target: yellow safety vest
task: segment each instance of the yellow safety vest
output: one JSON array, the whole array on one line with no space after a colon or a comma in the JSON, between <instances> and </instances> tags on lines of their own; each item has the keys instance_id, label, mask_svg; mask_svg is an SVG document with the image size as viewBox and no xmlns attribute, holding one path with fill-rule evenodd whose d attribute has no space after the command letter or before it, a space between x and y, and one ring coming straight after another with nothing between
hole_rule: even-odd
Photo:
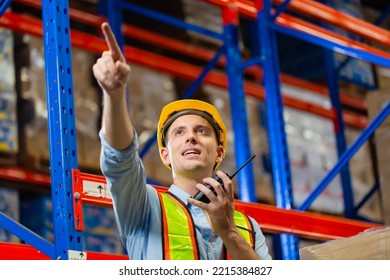
<instances>
[{"instance_id":1,"label":"yellow safety vest","mask_svg":"<svg viewBox=\"0 0 390 280\"><path fill-rule=\"evenodd\" d=\"M163 193L158 191L161 207L162 218L163 248L163 260L199 260L199 251L193 219L187 208L176 196L169 192ZM254 235L253 226L248 216L238 211L234 211L234 217L235 223L239 231L247 242L254 248L255 240Z\"/></svg>"}]
</instances>

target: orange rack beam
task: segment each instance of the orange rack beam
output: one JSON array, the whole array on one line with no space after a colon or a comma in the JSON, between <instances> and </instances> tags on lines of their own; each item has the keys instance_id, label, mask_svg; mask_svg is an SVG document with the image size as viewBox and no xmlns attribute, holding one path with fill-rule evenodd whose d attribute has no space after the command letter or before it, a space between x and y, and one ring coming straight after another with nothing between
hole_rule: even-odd
<instances>
[{"instance_id":1,"label":"orange rack beam","mask_svg":"<svg viewBox=\"0 0 390 280\"><path fill-rule=\"evenodd\" d=\"M291 0L287 8L290 10L298 12L301 14L320 20L336 27L338 27L372 41L386 46L390 46L390 31L386 30L375 25L347 14L321 3L311 0ZM278 4L282 4L285 0L273 0L274 3Z\"/></svg>"}]
</instances>

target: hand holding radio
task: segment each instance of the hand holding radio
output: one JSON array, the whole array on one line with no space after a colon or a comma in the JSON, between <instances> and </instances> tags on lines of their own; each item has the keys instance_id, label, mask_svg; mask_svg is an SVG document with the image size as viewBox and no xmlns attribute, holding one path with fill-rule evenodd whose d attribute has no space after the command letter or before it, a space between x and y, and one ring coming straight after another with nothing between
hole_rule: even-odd
<instances>
[{"instance_id":1,"label":"hand holding radio","mask_svg":"<svg viewBox=\"0 0 390 280\"><path fill-rule=\"evenodd\" d=\"M191 198L198 200L205 203L210 203L210 201L209 199L203 192L199 191ZM254 154L250 159L249 159L239 168L231 175L229 175L228 173L224 173L231 179L234 178L235 175L252 160L255 156ZM220 183L222 187L223 189L224 187L224 185L223 180L217 175L215 174L211 177ZM213 192L213 194L217 196L217 194L214 188L208 184L206 183L203 185Z\"/></svg>"}]
</instances>

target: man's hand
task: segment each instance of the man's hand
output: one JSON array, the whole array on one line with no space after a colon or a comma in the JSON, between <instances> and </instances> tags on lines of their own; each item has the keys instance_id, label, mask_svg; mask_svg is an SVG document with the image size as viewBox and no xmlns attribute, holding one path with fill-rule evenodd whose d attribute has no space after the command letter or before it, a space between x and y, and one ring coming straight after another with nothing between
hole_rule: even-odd
<instances>
[{"instance_id":1,"label":"man's hand","mask_svg":"<svg viewBox=\"0 0 390 280\"><path fill-rule=\"evenodd\" d=\"M203 180L203 182L208 184L213 187L217 195L215 195L210 189L206 187L202 184L197 184L196 186L210 201L210 203L204 203L195 199L189 198L188 202L204 210L207 214L210 222L213 229L216 234L223 238L225 233L232 230L235 230L234 217L234 202L233 185L231 179L224 173L218 170L217 174L222 180L224 184L223 188L220 183L214 179L210 177Z\"/></svg>"},{"instance_id":2,"label":"man's hand","mask_svg":"<svg viewBox=\"0 0 390 280\"><path fill-rule=\"evenodd\" d=\"M189 197L188 202L204 210L213 229L216 234L221 237L227 250L230 255L231 259L240 260L256 260L260 258L238 231L235 225L234 218L234 201L233 184L229 177L224 173L220 171L217 171L217 175L221 178L224 184L224 189L219 182L212 178L206 178L202 181L211 185L217 193L216 197L213 192L202 184L197 184L196 187L208 197L211 202L207 204Z\"/></svg>"},{"instance_id":3,"label":"man's hand","mask_svg":"<svg viewBox=\"0 0 390 280\"><path fill-rule=\"evenodd\" d=\"M126 62L125 58L121 50L111 29L109 24L106 21L101 27L109 50L102 53L102 55L93 66L92 70L96 79L103 90L112 97L117 97L125 92L126 84L128 80L130 72L130 66Z\"/></svg>"}]
</instances>

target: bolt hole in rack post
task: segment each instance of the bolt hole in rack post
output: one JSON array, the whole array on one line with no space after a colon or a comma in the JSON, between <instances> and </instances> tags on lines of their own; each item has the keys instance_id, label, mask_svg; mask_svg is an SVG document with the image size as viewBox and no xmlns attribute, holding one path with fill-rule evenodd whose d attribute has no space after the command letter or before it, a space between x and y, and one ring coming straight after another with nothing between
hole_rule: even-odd
<instances>
[{"instance_id":1,"label":"bolt hole in rack post","mask_svg":"<svg viewBox=\"0 0 390 280\"><path fill-rule=\"evenodd\" d=\"M282 10L287 6L296 12L309 13L313 7L329 13L334 16L356 20L344 14L317 3L302 0L298 1L286 1L284 5L279 6L279 16L271 23L269 2L229 1L204 1L221 8L222 14L231 16L225 18L226 27L223 32L236 32L236 21L237 13L253 20L260 19L267 21L267 28L296 36L332 50L338 50L350 55L387 67L389 62L389 54L380 50L344 37L289 15ZM379 224L289 209L284 205L273 206L237 200L236 207L257 219L265 232L274 234L287 233L318 240L330 240L354 235L366 229L380 226ZM137 49L126 45L124 49L127 60L131 63L136 63L171 73L185 79L194 80L198 83L202 82L237 91L244 91L246 95L265 100L265 90L269 93L275 91L278 97L278 90L271 87L269 81L275 78L273 86L278 85L278 77L268 78L269 71L261 71L257 57L240 67L245 68L245 72L255 76L263 75L265 80L265 88L252 81L236 81L232 83L233 78L216 71L204 70L208 75L199 75L203 72L200 67ZM64 187L73 195L63 208L72 215L71 222L63 226L70 229L68 234L79 236L82 226L82 213L79 206L84 202L109 207L111 204L104 178L79 172L75 159L64 158L59 149L55 149L52 153L58 161L68 164L66 168L57 171L58 180L53 181L56 177L47 178L39 184L51 184L52 192ZM80 244L61 244L62 252L55 252L52 246L2 214L0 218L1 225L28 243L33 245L37 251L26 245L0 244L7 248L4 258L22 258L22 252L29 252L23 257L32 258L59 258L66 259L69 250L80 250ZM202 48L183 48L184 43L147 32L128 25L123 25L124 36L134 36L138 39L160 44L164 47L206 60L213 59L221 66L237 63L237 57L227 56L223 59ZM323 181L323 186L339 171L342 166L383 120L388 114L386 107L374 122L369 124L367 120L352 113L343 111L342 116L345 124L366 129L362 135L350 150L343 154L342 160ZM42 20L4 10L0 23L3 27L37 36L42 36ZM321 107L290 97L285 96L281 99L270 103L268 110L280 111L283 105L313 113L337 122L335 110ZM71 44L100 54L106 47L104 42L99 37L71 29L71 34L65 31L64 37L71 35ZM67 3L60 4L55 1L41 1L45 8L55 4L54 12L58 6L69 12L55 16L68 17L73 20L80 20L97 28L105 18L72 9L67 10ZM280 189L274 194L279 197L289 185L288 158L284 166L273 162L273 174L281 174L283 182L273 181ZM301 81L290 76L282 74L281 81L312 89L317 93L324 95L328 91L324 87ZM16 177L12 168L5 168L1 177L12 181L22 177L35 178L30 171L18 168ZM272 131L279 148L270 149L276 154L282 153L282 159L286 157L283 131ZM359 26L370 28L370 34L388 32L358 20ZM363 103L343 95L340 102L364 107ZM19 0L14 2L41 9L40 1L23 1ZM102 258L116 258L109 255L88 252L87 259ZM66 143L75 142L67 135L59 135ZM283 258L296 258L296 254L286 252ZM245 119L238 125L245 135ZM300 210L307 210L307 206L318 193L314 195ZM288 203L290 197L280 197L284 204ZM332 17L318 18L324 21L332 21ZM272 65L272 61L264 61L263 66ZM322 13L314 13L309 16L321 17ZM67 100L66 106L72 107L72 100ZM272 59L274 54L265 52ZM95 193L94 186L101 186ZM268 52L268 46L263 46L264 50ZM74 120L70 116L70 127ZM157 187L160 192L166 189ZM277 119L282 125L284 120ZM235 42L231 42L233 51ZM47 19L43 18L44 27ZM274 118L281 118L281 113ZM270 129L275 129L272 122ZM359 31L353 28L349 31ZM364 34L359 34L366 36L377 37ZM54 242L64 242L59 239ZM62 82L60 78L56 82ZM71 81L67 86L71 87ZM244 193L244 189L238 191ZM53 199L62 200L58 197Z\"/></svg>"}]
</instances>

